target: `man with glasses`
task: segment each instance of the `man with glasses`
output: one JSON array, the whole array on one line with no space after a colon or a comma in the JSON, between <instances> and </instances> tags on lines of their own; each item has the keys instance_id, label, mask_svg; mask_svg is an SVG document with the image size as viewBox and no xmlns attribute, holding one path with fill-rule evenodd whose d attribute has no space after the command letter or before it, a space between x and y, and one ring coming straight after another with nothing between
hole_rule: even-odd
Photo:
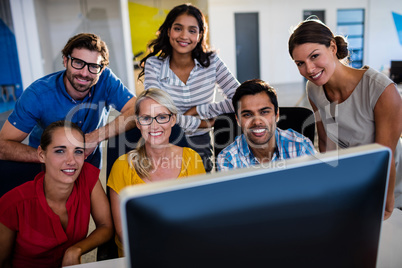
<instances>
[{"instance_id":1,"label":"man with glasses","mask_svg":"<svg viewBox=\"0 0 402 268\"><path fill-rule=\"evenodd\" d=\"M36 151L40 143L40 138L43 131L50 123L60 120L66 120L76 123L86 133L85 140L87 161L100 168L101 164L101 156L99 146L100 142L134 127L134 120L128 120L134 113L135 96L123 84L108 67L109 61L109 53L106 44L95 34L83 33L70 38L62 51L64 70L48 75L33 82L23 93L16 103L15 107L0 132L0 159L27 162L39 162ZM108 124L106 122L111 106L122 113L117 118ZM21 143L29 134L29 146Z\"/></svg>"}]
</instances>

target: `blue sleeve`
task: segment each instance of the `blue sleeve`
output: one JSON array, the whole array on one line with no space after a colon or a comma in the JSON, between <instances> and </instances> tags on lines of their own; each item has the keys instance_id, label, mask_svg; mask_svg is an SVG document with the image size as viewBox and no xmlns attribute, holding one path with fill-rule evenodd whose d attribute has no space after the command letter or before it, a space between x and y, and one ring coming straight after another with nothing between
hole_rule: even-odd
<instances>
[{"instance_id":1,"label":"blue sleeve","mask_svg":"<svg viewBox=\"0 0 402 268\"><path fill-rule=\"evenodd\" d=\"M308 137L304 137L304 141L301 145L302 147L302 151L300 155L315 155L316 153L316 151L313 144Z\"/></svg>"},{"instance_id":2,"label":"blue sleeve","mask_svg":"<svg viewBox=\"0 0 402 268\"><path fill-rule=\"evenodd\" d=\"M217 159L217 167L218 171L224 171L233 169L234 167L233 162L232 164L233 159L232 155L229 152L221 151L218 156Z\"/></svg>"},{"instance_id":3,"label":"blue sleeve","mask_svg":"<svg viewBox=\"0 0 402 268\"><path fill-rule=\"evenodd\" d=\"M26 133L30 133L34 127L41 118L42 110L45 106L41 104L41 98L35 93L33 85L31 85L25 90L19 98L16 103L13 111L8 118L8 121L15 127L21 131Z\"/></svg>"},{"instance_id":4,"label":"blue sleeve","mask_svg":"<svg viewBox=\"0 0 402 268\"><path fill-rule=\"evenodd\" d=\"M102 72L102 81L98 81L106 87L107 97L106 101L108 106L112 105L116 110L121 111L124 106L134 95L122 82L108 67Z\"/></svg>"}]
</instances>

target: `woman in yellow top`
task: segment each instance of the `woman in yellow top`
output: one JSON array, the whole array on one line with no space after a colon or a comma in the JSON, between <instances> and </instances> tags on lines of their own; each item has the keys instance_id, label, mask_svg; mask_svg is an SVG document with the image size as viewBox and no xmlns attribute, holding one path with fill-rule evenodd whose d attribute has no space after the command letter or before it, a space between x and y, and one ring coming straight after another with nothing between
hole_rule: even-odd
<instances>
[{"instance_id":1,"label":"woman in yellow top","mask_svg":"<svg viewBox=\"0 0 402 268\"><path fill-rule=\"evenodd\" d=\"M183 178L191 175L204 174L205 170L200 156L193 150L189 148L177 146L169 143L169 138L172 128L176 122L177 109L174 104L170 96L165 91L155 88L143 92L138 96L135 106L136 122L142 136L138 143L137 148L118 158L114 164L110 173L107 184L110 189L110 196L113 219L115 224L116 232L116 236L115 240L119 250L119 256L123 256L121 217L119 207L119 193L126 186L153 182L158 181Z\"/></svg>"}]
</instances>

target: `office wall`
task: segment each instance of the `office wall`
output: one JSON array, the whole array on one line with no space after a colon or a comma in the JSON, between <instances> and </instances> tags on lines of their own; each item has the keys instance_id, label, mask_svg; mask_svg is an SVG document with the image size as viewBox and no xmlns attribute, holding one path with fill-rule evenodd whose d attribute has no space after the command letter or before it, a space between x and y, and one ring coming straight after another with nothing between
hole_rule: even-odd
<instances>
[{"instance_id":1,"label":"office wall","mask_svg":"<svg viewBox=\"0 0 402 268\"><path fill-rule=\"evenodd\" d=\"M44 75L40 47L39 37L37 33L37 24L35 15L34 0L10 0L11 13L14 27L14 32L16 39L22 82L23 90L36 79Z\"/></svg>"},{"instance_id":2,"label":"office wall","mask_svg":"<svg viewBox=\"0 0 402 268\"><path fill-rule=\"evenodd\" d=\"M39 75L32 76L30 81L28 79L24 81L24 89L36 79L46 74L63 69L61 51L69 38L78 33L85 32L92 32L99 35L107 43L110 53L110 67L122 80L124 84L134 91L134 85L130 34L128 18L127 4L127 0L116 0L112 1L106 0L18 0L22 9L28 2L32 3L31 14L27 17L24 12L15 12L13 15L13 21L22 21L26 25L34 24L36 27L30 30L30 34L38 39L40 44L38 48L28 53L37 55L39 60L27 62L24 58L20 59L20 66L28 64L34 68L37 66L42 69ZM30 42L29 38L24 40L17 41L17 46L27 46ZM22 26L19 30L20 37L28 35Z\"/></svg>"},{"instance_id":3,"label":"office wall","mask_svg":"<svg viewBox=\"0 0 402 268\"><path fill-rule=\"evenodd\" d=\"M377 69L385 68L386 69L390 67L390 60L402 60L402 45L400 44L395 26L392 16L391 11L402 15L402 0L382 0L384 1L371 0L369 4L368 17L368 26L366 45L367 57L367 65L372 66Z\"/></svg>"},{"instance_id":4,"label":"office wall","mask_svg":"<svg viewBox=\"0 0 402 268\"><path fill-rule=\"evenodd\" d=\"M287 48L287 43L291 30L302 18L304 10L326 10L326 24L336 32L336 15L337 9L356 8L364 8L366 12L366 31L364 63L378 70L383 66L387 65L392 58L402 58L402 48L399 43L392 18L391 11L402 13L402 0L385 0L381 1L371 0L348 0L328 1L306 0L302 1L294 0L284 0L280 1L272 0L212 0L208 1L210 29L210 40L212 45L220 51L220 55L232 71L236 74L236 60L234 18L235 12L260 12L260 62L261 78L275 84L298 82L303 80L289 55Z\"/></svg>"},{"instance_id":5,"label":"office wall","mask_svg":"<svg viewBox=\"0 0 402 268\"><path fill-rule=\"evenodd\" d=\"M394 23L391 15L391 11L402 14L402 0L342 0L334 1L302 0L200 0L193 3L201 8L208 17L209 25L209 38L211 46L217 49L221 56L233 73L236 73L234 13L239 12L260 12L260 62L261 78L274 84L283 83L300 82L302 79L288 54L287 43L291 27L296 25L302 18L302 11L308 9L319 10L324 9L326 13L326 22L332 29L336 29L336 11L340 8L364 8L366 12L365 64L369 65L376 69L387 68L391 59L402 59L402 48L398 41ZM108 44L111 50L111 67L115 72L129 87L134 89L134 84L132 72L132 61L131 36L135 35L137 29L127 30L130 26L128 19L128 1L143 5L147 4L164 9L169 9L173 6L180 3L176 0L112 0L13 0L10 1L15 29L24 88L34 80L48 73L62 68L60 51L69 37L80 31L96 31L101 34Z\"/></svg>"}]
</instances>

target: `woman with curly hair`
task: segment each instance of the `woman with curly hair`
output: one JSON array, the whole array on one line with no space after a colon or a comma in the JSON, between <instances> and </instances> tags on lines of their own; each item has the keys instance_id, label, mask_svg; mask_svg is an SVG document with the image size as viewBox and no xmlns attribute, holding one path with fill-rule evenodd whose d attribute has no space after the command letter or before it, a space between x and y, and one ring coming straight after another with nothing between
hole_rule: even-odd
<instances>
[{"instance_id":1,"label":"woman with curly hair","mask_svg":"<svg viewBox=\"0 0 402 268\"><path fill-rule=\"evenodd\" d=\"M211 141L208 128L212 127L214 122L213 118L221 114L234 112L231 99L239 83L216 53L208 48L206 41L207 33L207 26L204 15L198 8L190 4L184 4L175 7L170 11L157 33L157 38L150 42L149 47L150 53L142 60L140 65L144 68L138 78L144 77L144 89L159 88L169 93L179 111L178 123L186 133L189 146L198 152L203 159L207 171L212 170L212 163L210 159L212 152ZM225 100L214 103L216 84L224 95Z\"/></svg>"}]
</instances>

